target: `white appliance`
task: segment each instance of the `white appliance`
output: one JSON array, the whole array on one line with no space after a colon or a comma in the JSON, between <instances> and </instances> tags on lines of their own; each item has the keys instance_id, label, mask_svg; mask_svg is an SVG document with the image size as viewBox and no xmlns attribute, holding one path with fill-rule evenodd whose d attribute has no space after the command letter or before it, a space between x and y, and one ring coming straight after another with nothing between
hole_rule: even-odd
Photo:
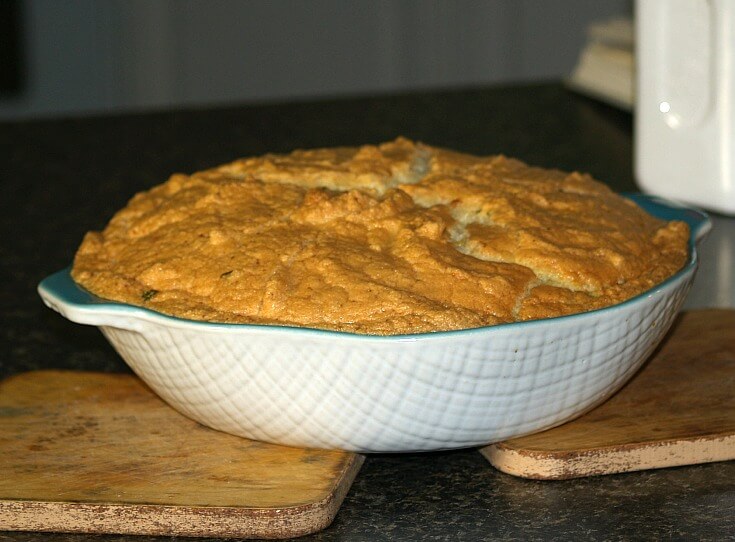
<instances>
[{"instance_id":1,"label":"white appliance","mask_svg":"<svg viewBox=\"0 0 735 542\"><path fill-rule=\"evenodd\" d=\"M635 111L635 166L638 183L644 191L727 214L735 214L735 0L636 0L636 34L637 96Z\"/></svg>"}]
</instances>

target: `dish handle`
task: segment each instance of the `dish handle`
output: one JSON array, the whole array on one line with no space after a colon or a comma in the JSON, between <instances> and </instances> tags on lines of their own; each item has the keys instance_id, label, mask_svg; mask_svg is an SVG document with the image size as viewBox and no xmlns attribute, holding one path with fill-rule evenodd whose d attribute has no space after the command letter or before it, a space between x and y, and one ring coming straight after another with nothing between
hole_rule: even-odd
<instances>
[{"instance_id":1,"label":"dish handle","mask_svg":"<svg viewBox=\"0 0 735 542\"><path fill-rule=\"evenodd\" d=\"M37 290L45 305L54 310L73 322L88 325L113 327L133 331L142 331L143 321L141 317L145 315L145 309L127 305L123 305L101 299L88 292L75 283L71 276L70 269L66 268L47 277L40 283Z\"/></svg>"},{"instance_id":2,"label":"dish handle","mask_svg":"<svg viewBox=\"0 0 735 542\"><path fill-rule=\"evenodd\" d=\"M633 201L650 214L665 220L677 220L686 222L689 225L691 233L691 240L694 244L698 244L705 238L712 228L712 222L708 214L700 210L669 200L655 196L638 193L625 193L624 196Z\"/></svg>"}]
</instances>

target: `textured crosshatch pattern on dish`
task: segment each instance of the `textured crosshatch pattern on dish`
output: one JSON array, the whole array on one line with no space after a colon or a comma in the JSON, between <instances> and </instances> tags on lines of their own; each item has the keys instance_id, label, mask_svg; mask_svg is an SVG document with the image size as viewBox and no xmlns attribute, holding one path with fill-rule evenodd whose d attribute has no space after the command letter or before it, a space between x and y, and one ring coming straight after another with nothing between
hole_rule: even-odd
<instances>
[{"instance_id":1,"label":"textured crosshatch pattern on dish","mask_svg":"<svg viewBox=\"0 0 735 542\"><path fill-rule=\"evenodd\" d=\"M564 421L594 406L623 384L653 350L688 289L688 280L670 286L670 295L660 294L641 299L641 307L631 305L566 321L539 323L532 333L523 332L525 326L499 328L491 336L480 333L432 338L428 341L375 342L356 349L352 337L340 342L336 336L299 334L297 330L284 330L289 338L274 333L225 334L173 328L150 321L139 332L108 328L104 332L139 374L163 398L190 417L221 430L254 439L298 446L374 451L425 450L479 445L546 428Z\"/></svg>"}]
</instances>

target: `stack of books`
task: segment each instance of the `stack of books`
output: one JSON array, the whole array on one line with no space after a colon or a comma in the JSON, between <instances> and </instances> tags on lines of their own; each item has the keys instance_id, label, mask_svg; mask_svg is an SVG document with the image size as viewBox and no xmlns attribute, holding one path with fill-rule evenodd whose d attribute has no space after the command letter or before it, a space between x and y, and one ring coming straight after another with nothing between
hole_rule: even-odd
<instances>
[{"instance_id":1,"label":"stack of books","mask_svg":"<svg viewBox=\"0 0 735 542\"><path fill-rule=\"evenodd\" d=\"M627 110L633 110L635 95L635 69L634 52L635 36L633 22L629 19L614 19L594 24L588 28L587 41L581 53L576 66L571 75L566 81L568 86L574 90Z\"/></svg>"}]
</instances>

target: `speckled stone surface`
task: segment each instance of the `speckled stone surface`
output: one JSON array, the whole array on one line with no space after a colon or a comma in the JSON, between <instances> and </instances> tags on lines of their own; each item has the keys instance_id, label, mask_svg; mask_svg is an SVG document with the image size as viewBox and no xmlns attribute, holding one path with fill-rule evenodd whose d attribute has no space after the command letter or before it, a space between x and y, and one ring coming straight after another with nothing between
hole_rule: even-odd
<instances>
[{"instance_id":1,"label":"speckled stone surface","mask_svg":"<svg viewBox=\"0 0 735 542\"><path fill-rule=\"evenodd\" d=\"M85 231L99 228L136 192L161 182L173 171L191 172L242 156L307 147L378 142L402 135L432 144L480 154L506 153L536 165L586 171L620 191L633 191L631 116L568 92L560 84L544 84L231 108L0 124L0 228L0 304L0 377L41 367L124 372L129 371L96 329L72 324L44 307L34 289L43 277L68 265ZM305 540L735 540L735 462L686 467L560 482L538 482L519 479L494 471L476 449L442 453L368 456L332 527ZM121 541L127 537L0 532L0 541Z\"/></svg>"}]
</instances>

